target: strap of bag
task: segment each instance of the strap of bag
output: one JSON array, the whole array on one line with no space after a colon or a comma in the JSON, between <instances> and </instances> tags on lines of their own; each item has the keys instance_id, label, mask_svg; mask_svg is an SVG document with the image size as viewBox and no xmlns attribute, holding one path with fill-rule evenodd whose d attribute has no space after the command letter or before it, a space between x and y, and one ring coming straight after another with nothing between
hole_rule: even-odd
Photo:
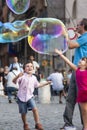
<instances>
[{"instance_id":1,"label":"strap of bag","mask_svg":"<svg viewBox=\"0 0 87 130\"><path fill-rule=\"evenodd\" d=\"M11 72L16 76L17 76L13 71Z\"/></svg>"}]
</instances>

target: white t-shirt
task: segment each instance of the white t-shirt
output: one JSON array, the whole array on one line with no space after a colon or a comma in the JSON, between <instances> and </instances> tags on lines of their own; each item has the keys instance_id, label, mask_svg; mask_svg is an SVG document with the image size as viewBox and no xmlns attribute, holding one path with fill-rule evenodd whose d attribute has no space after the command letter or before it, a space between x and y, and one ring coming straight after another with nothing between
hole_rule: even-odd
<instances>
[{"instance_id":1,"label":"white t-shirt","mask_svg":"<svg viewBox=\"0 0 87 130\"><path fill-rule=\"evenodd\" d=\"M0 85L0 95L4 96L2 95L4 95L4 91L3 82L1 80Z\"/></svg>"},{"instance_id":2,"label":"white t-shirt","mask_svg":"<svg viewBox=\"0 0 87 130\"><path fill-rule=\"evenodd\" d=\"M50 75L47 79L47 80L51 80L52 82L53 91L54 90L58 90L59 91L63 90L64 87L63 82L63 77L62 73L55 72L55 73L50 74Z\"/></svg>"},{"instance_id":3,"label":"white t-shirt","mask_svg":"<svg viewBox=\"0 0 87 130\"><path fill-rule=\"evenodd\" d=\"M10 64L9 71L11 68L11 67L15 68L16 67L19 72L23 72L23 67L22 69L23 65L20 63L12 63L14 64Z\"/></svg>"},{"instance_id":4,"label":"white t-shirt","mask_svg":"<svg viewBox=\"0 0 87 130\"><path fill-rule=\"evenodd\" d=\"M6 77L7 83L7 87L13 87L18 88L18 84L13 83L13 79L19 74L19 71L15 70L14 70L10 72L9 72Z\"/></svg>"},{"instance_id":5,"label":"white t-shirt","mask_svg":"<svg viewBox=\"0 0 87 130\"><path fill-rule=\"evenodd\" d=\"M34 75L37 70L38 67L39 69L39 64L35 61L33 61L33 63L34 69L33 71Z\"/></svg>"}]
</instances>

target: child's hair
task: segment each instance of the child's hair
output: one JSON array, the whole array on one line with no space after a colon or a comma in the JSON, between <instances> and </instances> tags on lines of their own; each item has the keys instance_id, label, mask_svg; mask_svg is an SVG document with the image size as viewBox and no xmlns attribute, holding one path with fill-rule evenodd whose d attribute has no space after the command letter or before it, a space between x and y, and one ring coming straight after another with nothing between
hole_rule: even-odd
<instances>
[{"instance_id":1,"label":"child's hair","mask_svg":"<svg viewBox=\"0 0 87 130\"><path fill-rule=\"evenodd\" d=\"M82 60L86 61L86 65L87 63L87 57L83 57ZM87 65L86 68L87 70Z\"/></svg>"},{"instance_id":2,"label":"child's hair","mask_svg":"<svg viewBox=\"0 0 87 130\"><path fill-rule=\"evenodd\" d=\"M25 69L26 64L31 63L32 65L32 61L27 61L29 62L25 62L23 65L23 69Z\"/></svg>"}]
</instances>

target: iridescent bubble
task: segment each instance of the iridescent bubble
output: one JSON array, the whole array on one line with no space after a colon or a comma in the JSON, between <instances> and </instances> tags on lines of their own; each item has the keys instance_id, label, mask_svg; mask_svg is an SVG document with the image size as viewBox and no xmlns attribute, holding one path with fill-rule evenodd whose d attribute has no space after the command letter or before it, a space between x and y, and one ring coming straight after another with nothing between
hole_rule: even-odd
<instances>
[{"instance_id":1,"label":"iridescent bubble","mask_svg":"<svg viewBox=\"0 0 87 130\"><path fill-rule=\"evenodd\" d=\"M0 22L0 43L6 43L13 42L17 42L23 39L24 38L28 37L31 24L33 20L34 18L35 20L34 16L33 18L22 21L20 20L21 21L16 21L12 23L9 22L5 23Z\"/></svg>"},{"instance_id":2,"label":"iridescent bubble","mask_svg":"<svg viewBox=\"0 0 87 130\"><path fill-rule=\"evenodd\" d=\"M28 42L31 48L35 51L41 54L47 54L54 55L54 50L55 48L59 49L63 51L63 53L67 50L68 46L67 44L68 34L65 26L60 20L53 18L35 18L37 19L33 20L32 24L31 24L28 38Z\"/></svg>"},{"instance_id":3,"label":"iridescent bubble","mask_svg":"<svg viewBox=\"0 0 87 130\"><path fill-rule=\"evenodd\" d=\"M25 13L28 9L30 4L30 0L6 0L6 2L9 8L16 14L21 14Z\"/></svg>"}]
</instances>

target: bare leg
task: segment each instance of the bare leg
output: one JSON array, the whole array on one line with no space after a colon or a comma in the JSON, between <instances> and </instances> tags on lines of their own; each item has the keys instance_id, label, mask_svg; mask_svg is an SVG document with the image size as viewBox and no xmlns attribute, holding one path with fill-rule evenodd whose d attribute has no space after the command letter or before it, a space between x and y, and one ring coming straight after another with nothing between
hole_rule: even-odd
<instances>
[{"instance_id":1,"label":"bare leg","mask_svg":"<svg viewBox=\"0 0 87 130\"><path fill-rule=\"evenodd\" d=\"M73 126L73 122L72 122L74 110L76 102L77 91L76 80L75 76L75 72L73 70L72 76L70 81L70 85L68 90L68 94L66 98L66 104L63 116L65 124L65 125L72 126Z\"/></svg>"},{"instance_id":2,"label":"bare leg","mask_svg":"<svg viewBox=\"0 0 87 130\"><path fill-rule=\"evenodd\" d=\"M21 117L24 125L28 124L27 123L26 114L22 114Z\"/></svg>"},{"instance_id":3,"label":"bare leg","mask_svg":"<svg viewBox=\"0 0 87 130\"><path fill-rule=\"evenodd\" d=\"M83 103L80 103L81 110L83 122L84 130L87 130L87 102Z\"/></svg>"},{"instance_id":4,"label":"bare leg","mask_svg":"<svg viewBox=\"0 0 87 130\"><path fill-rule=\"evenodd\" d=\"M63 95L66 99L66 94L64 90L63 90L59 92L59 103L62 103L62 97Z\"/></svg>"},{"instance_id":5,"label":"bare leg","mask_svg":"<svg viewBox=\"0 0 87 130\"><path fill-rule=\"evenodd\" d=\"M63 95L66 99L66 94L64 90L63 91Z\"/></svg>"},{"instance_id":6,"label":"bare leg","mask_svg":"<svg viewBox=\"0 0 87 130\"><path fill-rule=\"evenodd\" d=\"M33 114L35 122L35 129L40 130L44 130L42 126L42 124L40 124L39 116L37 108L36 108L32 110L33 112Z\"/></svg>"},{"instance_id":7,"label":"bare leg","mask_svg":"<svg viewBox=\"0 0 87 130\"><path fill-rule=\"evenodd\" d=\"M26 115L27 114L21 114L21 116L24 126L23 125L24 130L30 130L27 122Z\"/></svg>"},{"instance_id":8,"label":"bare leg","mask_svg":"<svg viewBox=\"0 0 87 130\"><path fill-rule=\"evenodd\" d=\"M59 94L59 103L62 103L62 91L60 91Z\"/></svg>"},{"instance_id":9,"label":"bare leg","mask_svg":"<svg viewBox=\"0 0 87 130\"><path fill-rule=\"evenodd\" d=\"M33 112L34 119L36 124L40 122L39 118L39 114L37 108L36 108L32 110Z\"/></svg>"}]
</instances>

